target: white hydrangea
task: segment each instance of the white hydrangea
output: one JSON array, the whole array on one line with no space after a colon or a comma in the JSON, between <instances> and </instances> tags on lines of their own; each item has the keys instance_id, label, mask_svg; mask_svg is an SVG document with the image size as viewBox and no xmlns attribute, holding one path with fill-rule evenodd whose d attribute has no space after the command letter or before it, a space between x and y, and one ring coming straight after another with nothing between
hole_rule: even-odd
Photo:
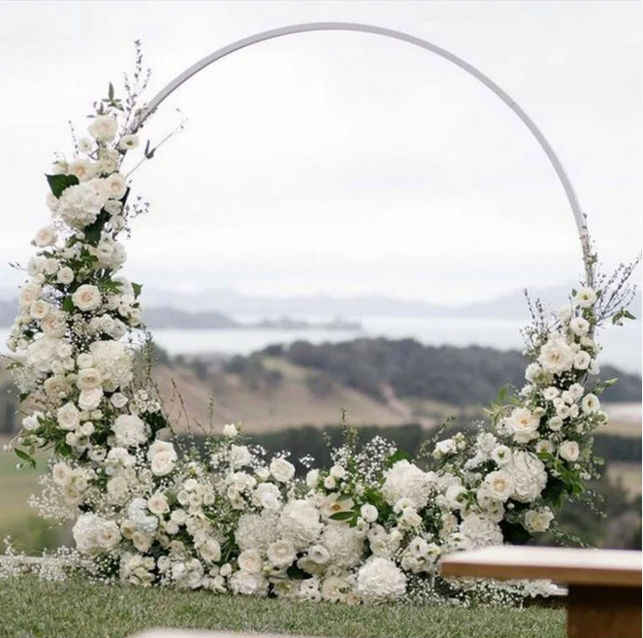
<instances>
[{"instance_id":1,"label":"white hydrangea","mask_svg":"<svg viewBox=\"0 0 643 638\"><path fill-rule=\"evenodd\" d=\"M406 460L400 460L384 473L385 479L382 488L382 493L388 504L394 505L403 498L407 498L412 501L416 509L421 509L426 505L433 486L432 477L413 464Z\"/></svg>"},{"instance_id":2,"label":"white hydrangea","mask_svg":"<svg viewBox=\"0 0 643 638\"><path fill-rule=\"evenodd\" d=\"M525 503L531 502L538 498L545 487L547 482L547 474L543 462L535 455L527 451L519 450L512 451L512 462L503 467L514 483L514 491L511 497L517 501Z\"/></svg>"},{"instance_id":3,"label":"white hydrangea","mask_svg":"<svg viewBox=\"0 0 643 638\"><path fill-rule=\"evenodd\" d=\"M320 521L320 512L311 501L300 499L289 501L284 507L279 518L279 529L281 537L291 540L297 549L302 549L313 544L317 539L322 530L322 524Z\"/></svg>"},{"instance_id":4,"label":"white hydrangea","mask_svg":"<svg viewBox=\"0 0 643 638\"><path fill-rule=\"evenodd\" d=\"M239 520L235 532L235 539L241 551L255 549L265 551L269 545L277 540L279 536L279 532L277 524L278 520L276 516L268 511L261 514L243 514Z\"/></svg>"},{"instance_id":5,"label":"white hydrangea","mask_svg":"<svg viewBox=\"0 0 643 638\"><path fill-rule=\"evenodd\" d=\"M364 549L364 535L356 528L340 522L332 522L325 526L325 527L320 539L321 545L327 549L330 554L330 558L333 565L346 568L356 566L362 558Z\"/></svg>"},{"instance_id":6,"label":"white hydrangea","mask_svg":"<svg viewBox=\"0 0 643 638\"><path fill-rule=\"evenodd\" d=\"M115 435L117 446L126 448L138 446L146 443L148 436L148 426L137 415L119 415L112 425L112 430Z\"/></svg>"},{"instance_id":7,"label":"white hydrangea","mask_svg":"<svg viewBox=\"0 0 643 638\"><path fill-rule=\"evenodd\" d=\"M103 379L104 387L107 391L113 391L130 383L133 377L132 364L132 355L123 343L111 340L93 342L89 350L93 360L94 366L101 374Z\"/></svg>"},{"instance_id":8,"label":"white hydrangea","mask_svg":"<svg viewBox=\"0 0 643 638\"><path fill-rule=\"evenodd\" d=\"M380 604L401 599L406 594L406 577L391 559L375 556L367 561L358 571L356 583L356 592L361 600L367 604Z\"/></svg>"},{"instance_id":9,"label":"white hydrangea","mask_svg":"<svg viewBox=\"0 0 643 638\"><path fill-rule=\"evenodd\" d=\"M503 543L503 537L499 525L488 517L471 512L464 515L459 527L460 531L464 536L469 547L474 548L483 547L493 545L498 545Z\"/></svg>"},{"instance_id":10,"label":"white hydrangea","mask_svg":"<svg viewBox=\"0 0 643 638\"><path fill-rule=\"evenodd\" d=\"M72 534L77 547L81 553L92 554L107 551L117 546L121 539L121 535L117 524L113 521L104 519L93 513L83 513L78 518L72 530Z\"/></svg>"},{"instance_id":11,"label":"white hydrangea","mask_svg":"<svg viewBox=\"0 0 643 638\"><path fill-rule=\"evenodd\" d=\"M82 229L91 224L96 220L102 208L107 200L107 197L102 188L98 188L91 182L86 182L70 186L65 189L58 201L57 214L70 226L78 229Z\"/></svg>"}]
</instances>

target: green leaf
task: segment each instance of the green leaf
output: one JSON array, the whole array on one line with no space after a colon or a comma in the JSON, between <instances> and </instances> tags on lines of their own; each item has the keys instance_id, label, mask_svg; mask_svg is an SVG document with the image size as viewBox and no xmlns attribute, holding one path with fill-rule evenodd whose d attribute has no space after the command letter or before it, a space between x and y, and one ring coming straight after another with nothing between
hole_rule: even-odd
<instances>
[{"instance_id":1,"label":"green leaf","mask_svg":"<svg viewBox=\"0 0 643 638\"><path fill-rule=\"evenodd\" d=\"M348 521L352 519L356 516L356 513L352 511L345 511L341 512L338 512L330 516L330 520L341 521Z\"/></svg>"},{"instance_id":2,"label":"green leaf","mask_svg":"<svg viewBox=\"0 0 643 638\"><path fill-rule=\"evenodd\" d=\"M412 457L406 452L402 450L398 450L392 454L386 461L385 466L387 467L391 467L399 461L403 460L412 461Z\"/></svg>"},{"instance_id":3,"label":"green leaf","mask_svg":"<svg viewBox=\"0 0 643 638\"><path fill-rule=\"evenodd\" d=\"M71 296L67 296L63 301L62 306L63 311L70 313L72 313L75 309L73 301Z\"/></svg>"},{"instance_id":4,"label":"green leaf","mask_svg":"<svg viewBox=\"0 0 643 638\"><path fill-rule=\"evenodd\" d=\"M59 198L67 187L78 184L79 182L78 177L71 175L57 174L59 175L46 175L46 177L53 195L57 198Z\"/></svg>"},{"instance_id":5,"label":"green leaf","mask_svg":"<svg viewBox=\"0 0 643 638\"><path fill-rule=\"evenodd\" d=\"M107 222L110 216L107 212L101 211L95 222L88 226L84 230L85 238L87 242L93 245L97 245L100 239L102 231L106 222Z\"/></svg>"},{"instance_id":6,"label":"green leaf","mask_svg":"<svg viewBox=\"0 0 643 638\"><path fill-rule=\"evenodd\" d=\"M142 284L140 284L132 282L131 286L134 292L135 299L136 298L138 298L141 293L142 289Z\"/></svg>"},{"instance_id":7,"label":"green leaf","mask_svg":"<svg viewBox=\"0 0 643 638\"><path fill-rule=\"evenodd\" d=\"M15 447L14 451L16 456L27 463L33 468L36 466L36 462L34 458L25 452Z\"/></svg>"},{"instance_id":8,"label":"green leaf","mask_svg":"<svg viewBox=\"0 0 643 638\"><path fill-rule=\"evenodd\" d=\"M114 98L114 87L112 83L110 82L108 86L108 96L109 100L113 100Z\"/></svg>"}]
</instances>

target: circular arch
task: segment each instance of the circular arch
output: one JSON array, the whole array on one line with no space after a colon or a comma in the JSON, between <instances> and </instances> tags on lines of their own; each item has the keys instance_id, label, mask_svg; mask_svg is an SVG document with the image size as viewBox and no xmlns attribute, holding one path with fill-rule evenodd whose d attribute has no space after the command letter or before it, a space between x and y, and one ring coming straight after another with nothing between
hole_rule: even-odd
<instances>
[{"instance_id":1,"label":"circular arch","mask_svg":"<svg viewBox=\"0 0 643 638\"><path fill-rule=\"evenodd\" d=\"M591 264L591 248L585 216L582 211L574 188L559 158L541 131L527 114L500 86L471 64L447 50L421 38L399 31L367 24L343 22L320 22L292 25L266 31L239 40L219 49L195 63L168 84L143 107L130 127L131 132L137 131L166 98L194 75L216 61L246 47L268 40L294 34L317 31L342 31L361 32L388 37L415 45L436 54L459 67L481 82L501 99L520 119L527 127L546 154L561 183L575 219L585 266L585 273L588 285L593 285L593 270Z\"/></svg>"}]
</instances>

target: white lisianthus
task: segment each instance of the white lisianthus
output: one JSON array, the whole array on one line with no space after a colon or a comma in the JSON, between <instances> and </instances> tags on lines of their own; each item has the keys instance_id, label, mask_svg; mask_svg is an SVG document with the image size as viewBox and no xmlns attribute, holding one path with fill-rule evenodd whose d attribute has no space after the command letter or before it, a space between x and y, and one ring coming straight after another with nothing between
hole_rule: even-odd
<instances>
[{"instance_id":1,"label":"white lisianthus","mask_svg":"<svg viewBox=\"0 0 643 638\"><path fill-rule=\"evenodd\" d=\"M552 401L557 398L560 394L560 390L552 386L547 388L543 391L543 395L544 399L548 401Z\"/></svg>"},{"instance_id":2,"label":"white lisianthus","mask_svg":"<svg viewBox=\"0 0 643 638\"><path fill-rule=\"evenodd\" d=\"M321 587L321 596L323 600L333 603L346 603L349 599L352 587L348 579L340 576L330 575L325 578Z\"/></svg>"},{"instance_id":3,"label":"white lisianthus","mask_svg":"<svg viewBox=\"0 0 643 638\"><path fill-rule=\"evenodd\" d=\"M543 507L535 510L528 510L525 515L525 527L529 532L536 533L546 532L554 518L552 511L547 507Z\"/></svg>"},{"instance_id":4,"label":"white lisianthus","mask_svg":"<svg viewBox=\"0 0 643 638\"><path fill-rule=\"evenodd\" d=\"M568 370L572 367L575 354L573 350L563 337L559 334L553 334L543 346L542 346L538 361L545 371L555 374L559 374Z\"/></svg>"},{"instance_id":5,"label":"white lisianthus","mask_svg":"<svg viewBox=\"0 0 643 638\"><path fill-rule=\"evenodd\" d=\"M296 551L291 541L287 540L281 540L273 543L267 548L267 555L268 559L273 566L280 569L288 567L296 560Z\"/></svg>"},{"instance_id":6,"label":"white lisianthus","mask_svg":"<svg viewBox=\"0 0 643 638\"><path fill-rule=\"evenodd\" d=\"M83 153L87 153L91 152L93 145L93 141L89 138L84 137L78 139L78 150Z\"/></svg>"},{"instance_id":7,"label":"white lisianthus","mask_svg":"<svg viewBox=\"0 0 643 638\"><path fill-rule=\"evenodd\" d=\"M73 403L67 403L57 410L57 419L59 427L64 430L71 431L76 429L80 423L80 412Z\"/></svg>"},{"instance_id":8,"label":"white lisianthus","mask_svg":"<svg viewBox=\"0 0 643 638\"><path fill-rule=\"evenodd\" d=\"M269 467L271 475L279 482L286 483L292 480L295 474L295 469L293 465L285 459L281 457L277 457L272 460Z\"/></svg>"},{"instance_id":9,"label":"white lisianthus","mask_svg":"<svg viewBox=\"0 0 643 638\"><path fill-rule=\"evenodd\" d=\"M34 239L34 243L39 247L44 247L52 245L56 242L57 236L56 231L50 226L45 226L39 230L36 234Z\"/></svg>"},{"instance_id":10,"label":"white lisianthus","mask_svg":"<svg viewBox=\"0 0 643 638\"><path fill-rule=\"evenodd\" d=\"M361 600L367 604L380 604L401 599L406 594L406 577L393 561L387 558L373 556L358 570L356 582L356 592Z\"/></svg>"},{"instance_id":11,"label":"white lisianthus","mask_svg":"<svg viewBox=\"0 0 643 638\"><path fill-rule=\"evenodd\" d=\"M73 293L72 298L75 307L84 312L88 312L97 309L101 304L102 300L100 292L96 286L89 284L83 284Z\"/></svg>"},{"instance_id":12,"label":"white lisianthus","mask_svg":"<svg viewBox=\"0 0 643 638\"><path fill-rule=\"evenodd\" d=\"M103 397L103 390L99 387L93 387L95 388L81 390L78 400L78 404L81 410L88 411L96 410L98 408Z\"/></svg>"},{"instance_id":13,"label":"white lisianthus","mask_svg":"<svg viewBox=\"0 0 643 638\"><path fill-rule=\"evenodd\" d=\"M512 479L505 471L495 471L488 474L485 478L485 482L488 487L489 494L497 500L504 502L511 497L514 491L514 484Z\"/></svg>"},{"instance_id":14,"label":"white lisianthus","mask_svg":"<svg viewBox=\"0 0 643 638\"><path fill-rule=\"evenodd\" d=\"M100 142L110 142L115 138L117 131L117 123L116 118L106 115L97 115L93 120L88 129L89 134L95 139Z\"/></svg>"},{"instance_id":15,"label":"white lisianthus","mask_svg":"<svg viewBox=\"0 0 643 638\"><path fill-rule=\"evenodd\" d=\"M575 441L563 441L559 447L559 453L562 458L567 461L572 462L576 461L578 459L580 451L578 443Z\"/></svg>"},{"instance_id":16,"label":"white lisianthus","mask_svg":"<svg viewBox=\"0 0 643 638\"><path fill-rule=\"evenodd\" d=\"M127 192L127 183L122 175L118 173L113 173L104 179L104 192L108 195L109 199L121 200Z\"/></svg>"},{"instance_id":17,"label":"white lisianthus","mask_svg":"<svg viewBox=\"0 0 643 638\"><path fill-rule=\"evenodd\" d=\"M497 465L502 467L511 461L511 451L509 447L501 444L497 446L492 450L491 455L492 460L496 462Z\"/></svg>"},{"instance_id":18,"label":"white lisianthus","mask_svg":"<svg viewBox=\"0 0 643 638\"><path fill-rule=\"evenodd\" d=\"M147 433L148 429L146 424L137 415L119 415L112 426L112 430L115 434L117 445L124 448L131 447L135 447L143 444L147 442L148 435Z\"/></svg>"},{"instance_id":19,"label":"white lisianthus","mask_svg":"<svg viewBox=\"0 0 643 638\"><path fill-rule=\"evenodd\" d=\"M581 308L590 308L596 303L597 299L597 294L592 288L588 287L582 287L576 291L573 300L576 305Z\"/></svg>"},{"instance_id":20,"label":"white lisianthus","mask_svg":"<svg viewBox=\"0 0 643 638\"><path fill-rule=\"evenodd\" d=\"M586 413L593 413L597 412L600 408L600 402L597 396L592 393L588 393L583 399L581 403L582 410Z\"/></svg>"},{"instance_id":21,"label":"white lisianthus","mask_svg":"<svg viewBox=\"0 0 643 638\"><path fill-rule=\"evenodd\" d=\"M120 140L118 145L121 150L125 151L134 149L139 146L139 137L136 135L123 135Z\"/></svg>"},{"instance_id":22,"label":"white lisianthus","mask_svg":"<svg viewBox=\"0 0 643 638\"><path fill-rule=\"evenodd\" d=\"M320 545L314 545L308 549L308 558L314 563L318 565L325 565L329 562L331 558L330 553L324 546Z\"/></svg>"},{"instance_id":23,"label":"white lisianthus","mask_svg":"<svg viewBox=\"0 0 643 638\"><path fill-rule=\"evenodd\" d=\"M574 401L578 400L584 393L584 386L578 383L574 383L569 387L568 391L570 395Z\"/></svg>"},{"instance_id":24,"label":"white lisianthus","mask_svg":"<svg viewBox=\"0 0 643 638\"><path fill-rule=\"evenodd\" d=\"M537 363L532 363L527 366L525 372L525 376L526 380L533 383L538 377L542 372L541 366Z\"/></svg>"},{"instance_id":25,"label":"white lisianthus","mask_svg":"<svg viewBox=\"0 0 643 638\"><path fill-rule=\"evenodd\" d=\"M574 362L574 368L581 370L586 370L589 366L591 362L591 357L588 353L584 351L580 351L575 355Z\"/></svg>"},{"instance_id":26,"label":"white lisianthus","mask_svg":"<svg viewBox=\"0 0 643 638\"><path fill-rule=\"evenodd\" d=\"M537 442L536 447L536 452L539 453L545 452L550 454L554 452L554 446L550 441L546 439L542 439Z\"/></svg>"},{"instance_id":27,"label":"white lisianthus","mask_svg":"<svg viewBox=\"0 0 643 638\"><path fill-rule=\"evenodd\" d=\"M56 277L58 282L67 285L71 284L73 281L75 276L73 270L66 266L64 266L58 270Z\"/></svg>"},{"instance_id":28,"label":"white lisianthus","mask_svg":"<svg viewBox=\"0 0 643 638\"><path fill-rule=\"evenodd\" d=\"M450 485L446 490L445 495L446 501L450 508L454 510L461 510L466 504L466 498L468 491L463 485L457 482Z\"/></svg>"},{"instance_id":29,"label":"white lisianthus","mask_svg":"<svg viewBox=\"0 0 643 638\"><path fill-rule=\"evenodd\" d=\"M547 424L550 430L555 431L560 431L563 425L563 419L559 416L554 416L547 421Z\"/></svg>"},{"instance_id":30,"label":"white lisianthus","mask_svg":"<svg viewBox=\"0 0 643 638\"><path fill-rule=\"evenodd\" d=\"M590 325L588 321L582 317L576 317L570 321L570 328L573 333L577 336L583 336L587 335L590 329Z\"/></svg>"}]
</instances>

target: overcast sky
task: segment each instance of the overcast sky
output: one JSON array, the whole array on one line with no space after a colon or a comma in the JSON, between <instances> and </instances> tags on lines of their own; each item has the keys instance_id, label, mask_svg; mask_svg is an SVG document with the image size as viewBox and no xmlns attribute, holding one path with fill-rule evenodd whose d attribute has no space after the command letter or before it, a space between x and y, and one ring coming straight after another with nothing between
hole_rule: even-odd
<instances>
[{"instance_id":1,"label":"overcast sky","mask_svg":"<svg viewBox=\"0 0 643 638\"><path fill-rule=\"evenodd\" d=\"M149 286L171 288L230 287L249 293L383 293L444 303L465 303L521 287L553 285L574 280L582 268L573 215L546 155L517 117L491 92L460 69L420 48L374 35L323 32L294 35L250 47L214 64L179 89L161 108L144 133L157 139L177 122L176 107L187 117L186 129L136 173L135 188L152 202L152 213L136 222L126 272ZM611 265L641 251L643 201L641 4L637 2L431 2L50 2L0 2L0 134L2 189L0 255L3 261L27 261L31 236L47 221L44 176L56 150L71 155L67 119L82 132L91 103L131 65L133 39L140 37L153 72L149 98L196 60L235 40L263 30L299 22L332 21L363 22L405 31L451 50L490 76L530 114L561 158L575 186L602 256ZM15 285L21 279L4 267L1 289Z\"/></svg>"}]
</instances>

